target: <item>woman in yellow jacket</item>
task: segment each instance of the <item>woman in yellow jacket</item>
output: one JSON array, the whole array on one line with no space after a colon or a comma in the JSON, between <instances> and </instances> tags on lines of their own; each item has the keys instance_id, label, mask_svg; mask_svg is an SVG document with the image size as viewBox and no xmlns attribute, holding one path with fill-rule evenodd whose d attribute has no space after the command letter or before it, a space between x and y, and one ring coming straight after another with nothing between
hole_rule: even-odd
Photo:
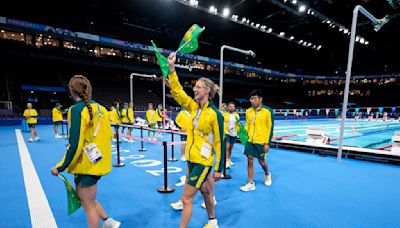
<instances>
[{"instance_id":1,"label":"woman in yellow jacket","mask_svg":"<svg viewBox=\"0 0 400 228\"><path fill-rule=\"evenodd\" d=\"M151 103L149 103L148 106L148 110L146 112L146 119L149 128L153 129L155 130L149 130L148 133L148 139L156 141L156 131L155 131L157 123L156 120L156 113L153 108L153 104ZM150 137L150 132L154 133L153 134L153 138Z\"/></svg>"},{"instance_id":2,"label":"woman in yellow jacket","mask_svg":"<svg viewBox=\"0 0 400 228\"><path fill-rule=\"evenodd\" d=\"M93 228L99 228L100 217L104 222L103 226L110 227L119 227L120 223L108 217L105 211L98 201L96 201L97 182L101 177L109 173L111 169L111 145L112 133L107 110L102 106L90 100L92 88L89 81L85 76L77 75L70 80L69 85L71 95L76 103L69 109L68 116L68 123L70 124L69 135L69 146L61 162L51 169L51 173L56 176L65 169L75 176L76 190L83 206L87 217L88 227ZM89 152L98 149L103 157L96 156L96 160L91 159L94 154Z\"/></svg>"},{"instance_id":3,"label":"woman in yellow jacket","mask_svg":"<svg viewBox=\"0 0 400 228\"><path fill-rule=\"evenodd\" d=\"M222 168L224 160L223 145L223 116L213 104L212 100L219 89L212 81L206 78L200 78L197 82L194 88L194 99L188 96L179 82L174 66L176 59L175 53L171 53L168 58L170 68L168 77L172 95L178 104L191 113L189 124L187 127L187 143L186 147L187 167L188 177L185 184L182 198L183 206L183 210L180 223L180 227L188 227L192 213L192 205L194 197L199 190L202 194L204 198L209 219L205 227L219 227L215 218L213 194L214 194L214 184L209 174L211 170L215 158L214 173L214 181L220 180Z\"/></svg>"},{"instance_id":4,"label":"woman in yellow jacket","mask_svg":"<svg viewBox=\"0 0 400 228\"><path fill-rule=\"evenodd\" d=\"M178 113L178 114L175 120L175 124L179 129L182 132L186 132L189 124L190 122L190 114L187 110L183 109ZM181 160L183 161L187 161L187 159L185 155L186 145L187 144L182 144L181 147L181 154L182 152ZM187 136L185 135L180 135L181 141L187 141Z\"/></svg>"},{"instance_id":5,"label":"woman in yellow jacket","mask_svg":"<svg viewBox=\"0 0 400 228\"><path fill-rule=\"evenodd\" d=\"M129 107L128 109L128 103L124 103L123 109L121 111L121 120L122 124L128 125L131 122L129 118L128 111ZM121 133L123 136L126 127L122 127Z\"/></svg>"},{"instance_id":6,"label":"woman in yellow jacket","mask_svg":"<svg viewBox=\"0 0 400 228\"><path fill-rule=\"evenodd\" d=\"M27 109L25 109L23 115L25 118L30 129L30 135L29 142L37 141L40 139L35 128L37 123L38 114L36 110L32 108L32 103L27 103Z\"/></svg>"},{"instance_id":7,"label":"woman in yellow jacket","mask_svg":"<svg viewBox=\"0 0 400 228\"><path fill-rule=\"evenodd\" d=\"M110 123L117 124L121 124L121 115L120 106L119 102L115 102L112 110L110 115L111 115L112 122ZM119 127L118 126L114 126L113 139L113 141L117 142L116 138L116 135L118 131Z\"/></svg>"},{"instance_id":8,"label":"woman in yellow jacket","mask_svg":"<svg viewBox=\"0 0 400 228\"><path fill-rule=\"evenodd\" d=\"M135 121L134 112L133 108L134 106L133 102L131 102L129 103L128 112L128 117L130 121L129 125L134 125ZM131 137L132 127L128 128L128 137L130 138ZM134 142L134 140L133 139L129 139L129 143L130 142Z\"/></svg>"}]
</instances>

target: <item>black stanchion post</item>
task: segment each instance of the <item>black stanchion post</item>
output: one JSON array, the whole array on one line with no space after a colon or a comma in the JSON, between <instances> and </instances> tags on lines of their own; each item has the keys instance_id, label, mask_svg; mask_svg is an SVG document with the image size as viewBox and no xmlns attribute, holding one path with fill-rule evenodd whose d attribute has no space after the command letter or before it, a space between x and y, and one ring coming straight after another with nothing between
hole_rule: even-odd
<instances>
[{"instance_id":1,"label":"black stanchion post","mask_svg":"<svg viewBox=\"0 0 400 228\"><path fill-rule=\"evenodd\" d=\"M174 157L174 146L172 143L171 148L172 157L169 159L168 160L168 161L173 162L179 161L178 160L178 159ZM174 134L172 130L171 133L171 141L174 142Z\"/></svg>"},{"instance_id":2,"label":"black stanchion post","mask_svg":"<svg viewBox=\"0 0 400 228\"><path fill-rule=\"evenodd\" d=\"M145 148L144 147L144 143L145 142L141 141L141 148L137 150L143 152L148 150ZM143 126L140 126L140 129L141 133L140 133L142 140L143 138Z\"/></svg>"},{"instance_id":3,"label":"black stanchion post","mask_svg":"<svg viewBox=\"0 0 400 228\"><path fill-rule=\"evenodd\" d=\"M224 162L225 160L223 170L223 175L222 179L230 179L232 178L231 175L226 173L227 156L226 149L226 144L224 139L225 146L223 147L225 151L225 157Z\"/></svg>"},{"instance_id":4,"label":"black stanchion post","mask_svg":"<svg viewBox=\"0 0 400 228\"><path fill-rule=\"evenodd\" d=\"M61 122L61 128L62 132L61 135L64 135L64 122Z\"/></svg>"},{"instance_id":5,"label":"black stanchion post","mask_svg":"<svg viewBox=\"0 0 400 228\"><path fill-rule=\"evenodd\" d=\"M164 185L159 187L158 187L157 191L161 193L170 193L174 191L174 187L172 186L168 186L168 181L167 176L168 174L167 169L167 142L165 141L163 142L164 152Z\"/></svg>"},{"instance_id":6,"label":"black stanchion post","mask_svg":"<svg viewBox=\"0 0 400 228\"><path fill-rule=\"evenodd\" d=\"M119 137L119 125L117 125L116 137L117 143L116 141L117 147L117 163L112 165L115 167L122 167L126 165L122 163L120 163L120 153L119 142L120 144Z\"/></svg>"}]
</instances>

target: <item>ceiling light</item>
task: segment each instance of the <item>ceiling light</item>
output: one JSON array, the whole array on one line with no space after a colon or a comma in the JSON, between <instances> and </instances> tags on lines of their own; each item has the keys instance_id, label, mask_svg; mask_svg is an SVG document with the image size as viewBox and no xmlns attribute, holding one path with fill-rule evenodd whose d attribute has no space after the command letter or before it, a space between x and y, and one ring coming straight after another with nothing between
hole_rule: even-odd
<instances>
[{"instance_id":1,"label":"ceiling light","mask_svg":"<svg viewBox=\"0 0 400 228\"><path fill-rule=\"evenodd\" d=\"M229 16L230 12L231 11L227 8L224 8L223 11L223 16L225 17Z\"/></svg>"},{"instance_id":2,"label":"ceiling light","mask_svg":"<svg viewBox=\"0 0 400 228\"><path fill-rule=\"evenodd\" d=\"M301 13L305 12L306 8L306 6L302 4L303 5L300 5L298 9L300 13L301 11Z\"/></svg>"},{"instance_id":3,"label":"ceiling light","mask_svg":"<svg viewBox=\"0 0 400 228\"><path fill-rule=\"evenodd\" d=\"M216 6L210 6L209 11L211 13L216 14L217 12L217 8L214 7Z\"/></svg>"}]
</instances>

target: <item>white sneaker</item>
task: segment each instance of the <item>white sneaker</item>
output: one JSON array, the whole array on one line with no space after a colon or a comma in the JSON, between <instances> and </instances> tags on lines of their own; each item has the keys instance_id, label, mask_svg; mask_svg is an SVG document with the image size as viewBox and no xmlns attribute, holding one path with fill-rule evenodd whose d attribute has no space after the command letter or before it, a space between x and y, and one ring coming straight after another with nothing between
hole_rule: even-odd
<instances>
[{"instance_id":1,"label":"white sneaker","mask_svg":"<svg viewBox=\"0 0 400 228\"><path fill-rule=\"evenodd\" d=\"M153 139L151 137L147 137L149 138L147 139L151 141Z\"/></svg>"},{"instance_id":2,"label":"white sneaker","mask_svg":"<svg viewBox=\"0 0 400 228\"><path fill-rule=\"evenodd\" d=\"M183 204L182 200L180 200L174 203L171 203L170 205L174 210L178 210L178 211L183 209Z\"/></svg>"},{"instance_id":3,"label":"white sneaker","mask_svg":"<svg viewBox=\"0 0 400 228\"><path fill-rule=\"evenodd\" d=\"M136 141L132 139L131 140L130 138L128 142L130 143L134 143Z\"/></svg>"},{"instance_id":4,"label":"white sneaker","mask_svg":"<svg viewBox=\"0 0 400 228\"><path fill-rule=\"evenodd\" d=\"M211 219L213 220L209 220L207 224L203 227L205 228L219 228L217 219Z\"/></svg>"},{"instance_id":5,"label":"white sneaker","mask_svg":"<svg viewBox=\"0 0 400 228\"><path fill-rule=\"evenodd\" d=\"M114 142L118 141L114 138L111 140Z\"/></svg>"},{"instance_id":6,"label":"white sneaker","mask_svg":"<svg viewBox=\"0 0 400 228\"><path fill-rule=\"evenodd\" d=\"M157 138L155 137L151 140L156 141L157 141Z\"/></svg>"},{"instance_id":7,"label":"white sneaker","mask_svg":"<svg viewBox=\"0 0 400 228\"><path fill-rule=\"evenodd\" d=\"M58 138L62 138L62 136L58 134L57 135L56 133L55 138L60 139Z\"/></svg>"},{"instance_id":8,"label":"white sneaker","mask_svg":"<svg viewBox=\"0 0 400 228\"><path fill-rule=\"evenodd\" d=\"M236 164L232 162L230 158L229 161L229 162L231 166L234 166Z\"/></svg>"},{"instance_id":9,"label":"white sneaker","mask_svg":"<svg viewBox=\"0 0 400 228\"><path fill-rule=\"evenodd\" d=\"M272 176L270 172L269 173L269 174L265 176L265 182L264 182L266 186L271 186L272 184Z\"/></svg>"},{"instance_id":10,"label":"white sneaker","mask_svg":"<svg viewBox=\"0 0 400 228\"><path fill-rule=\"evenodd\" d=\"M40 137L38 136L33 139L36 141L40 140Z\"/></svg>"},{"instance_id":11,"label":"white sneaker","mask_svg":"<svg viewBox=\"0 0 400 228\"><path fill-rule=\"evenodd\" d=\"M240 190L245 192L250 191L252 191L256 189L255 184L255 182L251 183L248 183L245 185L241 187L240 186Z\"/></svg>"},{"instance_id":12,"label":"white sneaker","mask_svg":"<svg viewBox=\"0 0 400 228\"><path fill-rule=\"evenodd\" d=\"M33 142L34 140L34 139L30 137L28 140L29 142Z\"/></svg>"},{"instance_id":13,"label":"white sneaker","mask_svg":"<svg viewBox=\"0 0 400 228\"><path fill-rule=\"evenodd\" d=\"M122 223L111 218L109 218L105 221L104 222L102 226L102 228L119 228L121 224Z\"/></svg>"},{"instance_id":14,"label":"white sneaker","mask_svg":"<svg viewBox=\"0 0 400 228\"><path fill-rule=\"evenodd\" d=\"M187 160L186 156L184 154L180 159L181 161L186 162Z\"/></svg>"},{"instance_id":15,"label":"white sneaker","mask_svg":"<svg viewBox=\"0 0 400 228\"><path fill-rule=\"evenodd\" d=\"M201 205L202 208L206 209L206 206L204 201ZM215 196L213 197L214 203L214 207L217 203Z\"/></svg>"}]
</instances>

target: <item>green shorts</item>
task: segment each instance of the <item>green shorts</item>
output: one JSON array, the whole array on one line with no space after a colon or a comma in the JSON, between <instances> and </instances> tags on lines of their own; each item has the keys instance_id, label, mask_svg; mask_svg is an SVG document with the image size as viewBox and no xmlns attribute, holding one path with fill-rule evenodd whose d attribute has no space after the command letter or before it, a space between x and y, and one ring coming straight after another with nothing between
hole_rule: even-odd
<instances>
[{"instance_id":1,"label":"green shorts","mask_svg":"<svg viewBox=\"0 0 400 228\"><path fill-rule=\"evenodd\" d=\"M157 121L157 123L158 127L162 127L163 122L161 121Z\"/></svg>"},{"instance_id":2,"label":"green shorts","mask_svg":"<svg viewBox=\"0 0 400 228\"><path fill-rule=\"evenodd\" d=\"M187 161L189 176L187 183L188 184L198 189L200 189L203 183L207 181L207 178L212 168L213 167L205 166L200 164L194 163Z\"/></svg>"},{"instance_id":3,"label":"green shorts","mask_svg":"<svg viewBox=\"0 0 400 228\"><path fill-rule=\"evenodd\" d=\"M36 124L30 124L28 123L29 128L35 128L36 126Z\"/></svg>"},{"instance_id":4,"label":"green shorts","mask_svg":"<svg viewBox=\"0 0 400 228\"><path fill-rule=\"evenodd\" d=\"M227 134L226 135L226 139L225 137L226 143L228 143L232 145L236 142L237 137L235 136L231 136Z\"/></svg>"},{"instance_id":5,"label":"green shorts","mask_svg":"<svg viewBox=\"0 0 400 228\"><path fill-rule=\"evenodd\" d=\"M88 187L97 184L98 180L102 177L101 176L89 175L75 174L74 177L74 181L76 185L80 185L86 187Z\"/></svg>"},{"instance_id":6,"label":"green shorts","mask_svg":"<svg viewBox=\"0 0 400 228\"><path fill-rule=\"evenodd\" d=\"M255 157L261 160L265 160L265 156L266 154L264 151L264 145L262 144L255 144L247 142L245 146L244 154L247 156L250 156Z\"/></svg>"}]
</instances>

